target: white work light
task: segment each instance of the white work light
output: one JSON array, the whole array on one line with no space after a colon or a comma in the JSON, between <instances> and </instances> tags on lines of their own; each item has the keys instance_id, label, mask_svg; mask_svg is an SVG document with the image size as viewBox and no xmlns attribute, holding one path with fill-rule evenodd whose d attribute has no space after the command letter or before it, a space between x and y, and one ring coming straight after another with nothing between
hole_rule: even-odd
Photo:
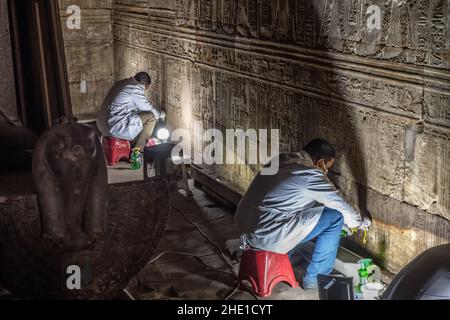
<instances>
[{"instance_id":1,"label":"white work light","mask_svg":"<svg viewBox=\"0 0 450 320\"><path fill-rule=\"evenodd\" d=\"M157 131L157 138L161 140L166 140L168 139L170 135L169 131L165 128L162 128Z\"/></svg>"}]
</instances>

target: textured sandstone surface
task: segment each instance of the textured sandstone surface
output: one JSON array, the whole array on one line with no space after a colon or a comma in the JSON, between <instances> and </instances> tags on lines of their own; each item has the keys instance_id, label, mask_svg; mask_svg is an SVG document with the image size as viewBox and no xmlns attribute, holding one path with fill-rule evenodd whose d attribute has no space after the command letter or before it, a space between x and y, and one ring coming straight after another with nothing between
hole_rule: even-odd
<instances>
[{"instance_id":1,"label":"textured sandstone surface","mask_svg":"<svg viewBox=\"0 0 450 320\"><path fill-rule=\"evenodd\" d=\"M3 0L0 4L0 82L0 110L4 116L6 116L10 121L19 122L17 109L16 106L16 101L13 68L13 64L11 48L10 29L7 8L7 2ZM0 122L4 122L6 120L2 117L0 117Z\"/></svg>"},{"instance_id":2,"label":"textured sandstone surface","mask_svg":"<svg viewBox=\"0 0 450 320\"><path fill-rule=\"evenodd\" d=\"M67 64L71 97L73 107L74 115L81 119L95 118L96 113L113 82L114 67L113 62L112 19L112 0L59 0L59 4ZM68 14L67 9L74 4L80 8L81 18L81 29L68 29L67 21L72 15L70 11ZM82 92L81 85L82 80L86 82L86 92Z\"/></svg>"}]
</instances>

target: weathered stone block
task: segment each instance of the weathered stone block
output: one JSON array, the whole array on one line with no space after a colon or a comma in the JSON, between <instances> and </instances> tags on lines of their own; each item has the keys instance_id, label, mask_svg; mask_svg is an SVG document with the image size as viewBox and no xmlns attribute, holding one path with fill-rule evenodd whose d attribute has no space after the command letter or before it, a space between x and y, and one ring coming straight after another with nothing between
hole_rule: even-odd
<instances>
[{"instance_id":1,"label":"weathered stone block","mask_svg":"<svg viewBox=\"0 0 450 320\"><path fill-rule=\"evenodd\" d=\"M98 111L103 101L112 85L112 82L109 80L98 80L94 81L87 81L86 86L88 91L85 93L80 92L80 83L71 83L69 87L71 95L72 103L77 108L74 108L74 115L81 119L91 118L96 118L96 114Z\"/></svg>"},{"instance_id":2,"label":"weathered stone block","mask_svg":"<svg viewBox=\"0 0 450 320\"><path fill-rule=\"evenodd\" d=\"M13 64L11 46L11 41L9 27L9 19L8 17L7 2L3 0L0 4L0 68L1 72L0 77L0 110L10 121L19 122L18 110L17 110L15 90ZM3 117L0 117L0 121L4 122Z\"/></svg>"},{"instance_id":3,"label":"weathered stone block","mask_svg":"<svg viewBox=\"0 0 450 320\"><path fill-rule=\"evenodd\" d=\"M78 82L81 80L98 81L105 80L111 80L113 75L113 50L112 45L108 44L98 46L84 45L66 47L65 49L66 53L67 65L70 83L74 82Z\"/></svg>"},{"instance_id":4,"label":"weathered stone block","mask_svg":"<svg viewBox=\"0 0 450 320\"><path fill-rule=\"evenodd\" d=\"M69 29L67 26L67 16L62 16L61 20L61 24L63 28L63 34L66 45L75 46L81 43L94 45L97 44L112 44L112 36L111 15L111 11L106 11L98 15L94 15L88 16L84 14L82 16L80 29ZM89 12L98 14L98 10L92 8Z\"/></svg>"},{"instance_id":5,"label":"weathered stone block","mask_svg":"<svg viewBox=\"0 0 450 320\"><path fill-rule=\"evenodd\" d=\"M450 220L450 169L447 162L450 157L450 130L437 130L432 127L425 126L423 134L418 134L414 161L406 163L405 169L407 173L404 186L405 197L405 201L434 214L438 214Z\"/></svg>"}]
</instances>

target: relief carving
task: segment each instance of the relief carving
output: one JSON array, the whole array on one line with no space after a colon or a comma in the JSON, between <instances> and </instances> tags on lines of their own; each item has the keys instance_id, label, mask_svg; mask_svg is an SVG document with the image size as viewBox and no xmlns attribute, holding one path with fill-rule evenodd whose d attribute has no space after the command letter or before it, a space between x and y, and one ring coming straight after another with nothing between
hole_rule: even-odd
<instances>
[{"instance_id":1,"label":"relief carving","mask_svg":"<svg viewBox=\"0 0 450 320\"><path fill-rule=\"evenodd\" d=\"M281 130L281 150L297 150L310 139L319 136L330 140L341 151L336 168L348 184L355 183L371 191L364 195L360 188L353 189L356 204L363 210L364 200L372 191L380 199L387 197L400 203L407 202L430 212L448 217L449 197L433 191L448 188L448 169L442 167L425 170L428 154L435 154L434 163L440 163L448 158L448 138L441 136L449 127L449 90L450 46L445 27L449 20L449 0L426 0L406 1L380 0L373 3L381 7L381 29L371 29L367 27L368 7L373 2L352 0L227 0L199 1L199 24L183 25L192 29L190 35L197 29L202 29L198 38L188 40L181 29L170 33L144 29L136 30L120 23L115 23L115 37L122 45L132 47L141 43L132 33L137 32L149 48L156 50L158 55L177 57L173 59L186 61L192 94L189 98L177 94L181 86L175 67L167 69L167 91L181 104L192 104L193 119L201 121L203 126L223 130L230 128L277 128ZM437 133L424 134L417 138L414 161L405 162L405 128L421 121L436 128ZM236 168L212 167L244 190L254 171L254 167ZM383 211L373 213L383 223L411 227L414 215L405 210L401 215L391 217ZM176 19L189 16L189 1L184 0L183 10L177 9ZM383 241L382 235L378 236L370 246ZM396 230L389 235L403 240ZM415 185L421 185L421 190L414 190ZM387 208L377 204L379 211ZM412 248L408 254L414 255Z\"/></svg>"},{"instance_id":2,"label":"relief carving","mask_svg":"<svg viewBox=\"0 0 450 320\"><path fill-rule=\"evenodd\" d=\"M260 15L260 32L261 38L266 39L272 39L273 33L273 5L274 1L270 0L261 0L260 11L259 9Z\"/></svg>"},{"instance_id":3,"label":"relief carving","mask_svg":"<svg viewBox=\"0 0 450 320\"><path fill-rule=\"evenodd\" d=\"M275 41L286 42L291 41L292 38L293 16L292 17L293 8L291 8L291 0L276 0L276 6L274 12L274 22L273 26L274 38Z\"/></svg>"},{"instance_id":4,"label":"relief carving","mask_svg":"<svg viewBox=\"0 0 450 320\"><path fill-rule=\"evenodd\" d=\"M213 4L215 4L215 0L199 0L200 10L199 8L200 13L199 18L199 28L205 30L213 30Z\"/></svg>"},{"instance_id":5,"label":"relief carving","mask_svg":"<svg viewBox=\"0 0 450 320\"><path fill-rule=\"evenodd\" d=\"M241 36L256 37L257 25L257 0L238 0L237 17L237 33Z\"/></svg>"},{"instance_id":6,"label":"relief carving","mask_svg":"<svg viewBox=\"0 0 450 320\"><path fill-rule=\"evenodd\" d=\"M225 34L234 35L236 30L237 8L237 0L220 0L219 12L218 17L219 15L220 27Z\"/></svg>"}]
</instances>

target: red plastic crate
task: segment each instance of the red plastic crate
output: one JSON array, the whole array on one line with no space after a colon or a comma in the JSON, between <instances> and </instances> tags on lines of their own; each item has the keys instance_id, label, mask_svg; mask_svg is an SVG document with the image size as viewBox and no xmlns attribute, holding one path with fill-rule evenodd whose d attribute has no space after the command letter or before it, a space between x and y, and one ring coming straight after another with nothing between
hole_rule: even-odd
<instances>
[{"instance_id":1,"label":"red plastic crate","mask_svg":"<svg viewBox=\"0 0 450 320\"><path fill-rule=\"evenodd\" d=\"M106 158L109 166L115 166L120 160L125 159L129 159L131 151L131 146L129 141L119 139L111 137L103 137L102 142L103 147Z\"/></svg>"}]
</instances>

